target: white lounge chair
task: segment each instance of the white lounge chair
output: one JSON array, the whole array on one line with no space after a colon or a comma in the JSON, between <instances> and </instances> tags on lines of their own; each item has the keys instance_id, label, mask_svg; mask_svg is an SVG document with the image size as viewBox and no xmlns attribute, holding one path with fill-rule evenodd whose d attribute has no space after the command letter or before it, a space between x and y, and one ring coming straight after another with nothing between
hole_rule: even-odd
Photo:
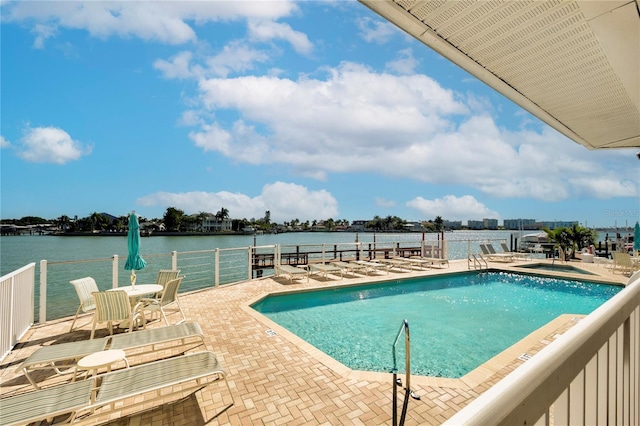
<instances>
[{"instance_id":1,"label":"white lounge chair","mask_svg":"<svg viewBox=\"0 0 640 426\"><path fill-rule=\"evenodd\" d=\"M72 373L79 359L89 354L107 349L119 349L127 351L136 350L135 355L144 355L156 352L157 345L162 345L162 351L178 347L183 351L204 344L204 335L198 323L192 322L187 322L182 324L165 327L152 328L131 333L121 334L98 339L77 341L46 346L42 346L28 357L19 367L33 386L37 389L40 389L31 373L39 370L53 370L59 374L65 374ZM147 351L138 351L148 346L152 347ZM190 347L192 341L195 340L196 346ZM170 342L176 342L176 345L168 346Z\"/></svg>"},{"instance_id":2,"label":"white lounge chair","mask_svg":"<svg viewBox=\"0 0 640 426\"><path fill-rule=\"evenodd\" d=\"M144 399L145 403L163 400L174 393L182 397L199 390L215 381L224 380L232 402L224 410L235 403L224 371L213 353L206 351L165 359L107 373L84 380L67 383L49 388L0 399L0 409L2 425L23 425L69 413L68 422L72 422L79 414L95 410L128 398L155 392L155 396Z\"/></svg>"},{"instance_id":3,"label":"white lounge chair","mask_svg":"<svg viewBox=\"0 0 640 426\"><path fill-rule=\"evenodd\" d=\"M343 277L343 271L340 267L333 265L329 265L320 263L318 264L313 264L309 265L309 274L311 275L315 274L323 276L326 280L328 278L328 274L336 275L340 275L341 280Z\"/></svg>"},{"instance_id":4,"label":"white lounge chair","mask_svg":"<svg viewBox=\"0 0 640 426\"><path fill-rule=\"evenodd\" d=\"M403 260L396 258L392 259L388 259L384 258L386 259L374 259L374 262L376 262L384 264L388 266L389 270L394 268L402 270L411 270L412 268L410 263L404 260Z\"/></svg>"},{"instance_id":5,"label":"white lounge chair","mask_svg":"<svg viewBox=\"0 0 640 426\"><path fill-rule=\"evenodd\" d=\"M432 257L414 256L409 257L412 259L419 259L428 262L432 267L437 265L440 269L441 268L445 266L449 267L449 263L448 259L444 259Z\"/></svg>"},{"instance_id":6,"label":"white lounge chair","mask_svg":"<svg viewBox=\"0 0 640 426\"><path fill-rule=\"evenodd\" d=\"M512 254L516 260L525 260L529 258L530 256L526 253L515 252L510 250L506 243L502 242L501 247L504 253Z\"/></svg>"},{"instance_id":7,"label":"white lounge chair","mask_svg":"<svg viewBox=\"0 0 640 426\"><path fill-rule=\"evenodd\" d=\"M307 283L309 280L309 270L305 269L296 266L288 265L278 265L274 267L276 277L279 277L283 276L289 279L290 283L292 283L294 279L297 279L305 277L307 278Z\"/></svg>"},{"instance_id":8,"label":"white lounge chair","mask_svg":"<svg viewBox=\"0 0 640 426\"><path fill-rule=\"evenodd\" d=\"M336 261L331 261L330 264L340 268L344 271L344 273L353 275L356 274L363 274L368 275L368 271L366 266L356 264L352 262Z\"/></svg>"},{"instance_id":9,"label":"white lounge chair","mask_svg":"<svg viewBox=\"0 0 640 426\"><path fill-rule=\"evenodd\" d=\"M366 267L368 272L378 272L384 270L388 275L390 269L389 265L383 264L378 262L362 261L353 261L354 264Z\"/></svg>"},{"instance_id":10,"label":"white lounge chair","mask_svg":"<svg viewBox=\"0 0 640 426\"><path fill-rule=\"evenodd\" d=\"M489 249L486 244L479 244L480 248L481 248L482 254L487 260L494 261L509 262L513 262L513 256L509 254L504 253L492 253Z\"/></svg>"}]
</instances>

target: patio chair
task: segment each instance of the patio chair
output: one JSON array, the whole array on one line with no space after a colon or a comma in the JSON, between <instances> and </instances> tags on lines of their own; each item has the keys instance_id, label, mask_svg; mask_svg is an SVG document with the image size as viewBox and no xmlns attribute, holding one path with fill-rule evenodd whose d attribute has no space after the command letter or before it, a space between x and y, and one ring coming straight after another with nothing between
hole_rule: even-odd
<instances>
[{"instance_id":1,"label":"patio chair","mask_svg":"<svg viewBox=\"0 0 640 426\"><path fill-rule=\"evenodd\" d=\"M104 292L95 292L92 294L95 300L96 310L94 314L94 319L90 339L93 339L97 324L106 322L111 336L113 333L113 322L121 322L128 321L129 333L133 328L137 317L139 313L140 303L132 307L128 294L124 291L106 291Z\"/></svg>"},{"instance_id":2,"label":"patio chair","mask_svg":"<svg viewBox=\"0 0 640 426\"><path fill-rule=\"evenodd\" d=\"M623 275L630 276L634 270L634 266L631 257L629 253L623 252L613 252L612 254L614 263L614 267L613 271L614 273L619 269Z\"/></svg>"},{"instance_id":3,"label":"patio chair","mask_svg":"<svg viewBox=\"0 0 640 426\"><path fill-rule=\"evenodd\" d=\"M186 319L181 307L178 297L178 292L181 282L184 277L179 277L169 281L165 286L164 291L159 299L153 298L142 298L140 301L141 304L140 309L144 315L147 310L153 313L160 312L166 324L169 325L166 311L169 306L174 305L174 311L181 314L182 318L183 319L176 324L182 324Z\"/></svg>"},{"instance_id":4,"label":"patio chair","mask_svg":"<svg viewBox=\"0 0 640 426\"><path fill-rule=\"evenodd\" d=\"M100 291L99 290L95 281L92 277L86 277L69 281L74 287L78 297L80 304L77 310L69 332L73 331L77 319L81 311L87 313L95 311L95 302L92 293Z\"/></svg>"},{"instance_id":5,"label":"patio chair","mask_svg":"<svg viewBox=\"0 0 640 426\"><path fill-rule=\"evenodd\" d=\"M172 270L164 269L158 271L157 277L155 283L164 287L165 287L168 282L179 277L180 270ZM156 295L156 298L160 298L161 292Z\"/></svg>"}]
</instances>

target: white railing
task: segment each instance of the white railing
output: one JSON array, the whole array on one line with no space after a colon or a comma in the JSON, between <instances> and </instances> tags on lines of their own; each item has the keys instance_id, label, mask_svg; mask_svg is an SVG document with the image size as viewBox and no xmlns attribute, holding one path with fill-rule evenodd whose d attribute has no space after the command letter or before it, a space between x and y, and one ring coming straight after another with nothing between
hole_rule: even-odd
<instances>
[{"instance_id":1,"label":"white railing","mask_svg":"<svg viewBox=\"0 0 640 426\"><path fill-rule=\"evenodd\" d=\"M19 269L0 278L0 359L5 357L33 323L34 313L34 295L35 273L35 263L31 263Z\"/></svg>"},{"instance_id":2,"label":"white railing","mask_svg":"<svg viewBox=\"0 0 640 426\"><path fill-rule=\"evenodd\" d=\"M640 419L640 272L636 272L630 279L626 288L582 320L568 331L448 420L444 425L597 425L639 425Z\"/></svg>"}]
</instances>

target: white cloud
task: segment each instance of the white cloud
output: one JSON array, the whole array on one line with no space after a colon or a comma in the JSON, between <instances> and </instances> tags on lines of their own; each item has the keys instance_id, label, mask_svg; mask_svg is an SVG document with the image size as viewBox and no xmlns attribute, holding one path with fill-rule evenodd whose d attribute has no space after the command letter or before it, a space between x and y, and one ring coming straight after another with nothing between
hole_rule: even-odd
<instances>
[{"instance_id":1,"label":"white cloud","mask_svg":"<svg viewBox=\"0 0 640 426\"><path fill-rule=\"evenodd\" d=\"M37 127L35 128L27 128L24 135L21 140L21 144L18 148L17 155L28 162L45 163L64 164L70 161L78 160L81 156L90 154L92 149L91 147L80 142L73 140L69 134L60 128L50 127Z\"/></svg>"},{"instance_id":2,"label":"white cloud","mask_svg":"<svg viewBox=\"0 0 640 426\"><path fill-rule=\"evenodd\" d=\"M201 111L216 119L201 117L202 126L190 133L191 140L204 149L219 152L237 161L255 164L281 164L304 176L325 180L330 173L350 173L369 172L434 184L467 185L496 198L530 198L546 201L557 201L588 194L602 198L614 196L636 196L639 192L638 183L629 172L624 176L618 170L629 170L629 158L614 153L590 152L546 126L538 130L524 129L512 132L498 127L493 118L483 111L492 109L473 96L469 97L447 90L425 75L401 76L375 73L361 65L345 62L336 68L327 70L328 76L325 80L302 77L297 80L266 76L200 80L199 88ZM234 120L224 121L226 111L232 112ZM623 165L613 167L613 160Z\"/></svg>"},{"instance_id":3,"label":"white cloud","mask_svg":"<svg viewBox=\"0 0 640 426\"><path fill-rule=\"evenodd\" d=\"M2 136L0 134L0 149L11 147L11 143L6 139Z\"/></svg>"},{"instance_id":4,"label":"white cloud","mask_svg":"<svg viewBox=\"0 0 640 426\"><path fill-rule=\"evenodd\" d=\"M418 60L413 56L412 50L408 48L398 52L398 56L395 60L388 62L385 66L386 69L398 74L405 75L410 75L415 73L415 69L419 64Z\"/></svg>"},{"instance_id":5,"label":"white cloud","mask_svg":"<svg viewBox=\"0 0 640 426\"><path fill-rule=\"evenodd\" d=\"M386 199L382 197L375 197L374 201L376 206L387 208L393 207L397 204L396 203L395 201Z\"/></svg>"},{"instance_id":6,"label":"white cloud","mask_svg":"<svg viewBox=\"0 0 640 426\"><path fill-rule=\"evenodd\" d=\"M253 21L249 23L249 35L252 40L257 41L263 41L263 42L280 39L289 42L296 52L303 54L309 54L313 49L313 45L305 34L294 30L287 24L270 21L259 20L261 21Z\"/></svg>"},{"instance_id":7,"label":"white cloud","mask_svg":"<svg viewBox=\"0 0 640 426\"><path fill-rule=\"evenodd\" d=\"M194 27L210 21L222 21L247 19L269 21L288 16L298 9L294 1L282 1L273 2L217 1L152 2L142 1L98 1L38 2L24 1L3 3L3 21L33 23L33 31L36 35L34 46L42 48L46 39L54 37L60 28L85 30L95 37L106 38L113 36L124 37L135 37L146 40L170 44L179 44L196 41L197 37ZM282 33L279 37L288 36L294 41L301 36L291 30L290 34Z\"/></svg>"},{"instance_id":8,"label":"white cloud","mask_svg":"<svg viewBox=\"0 0 640 426\"><path fill-rule=\"evenodd\" d=\"M291 183L276 182L264 185L261 195L255 197L251 197L245 194L225 192L195 192L177 193L159 192L139 198L136 203L146 206L174 207L183 210L187 214L193 214L202 211L214 213L218 211L223 207L229 210L231 216L235 218L263 218L266 211L270 211L272 221L279 223L296 218L303 220L309 220L334 217L338 216L338 207L336 199L326 190L310 190L303 186Z\"/></svg>"},{"instance_id":9,"label":"white cloud","mask_svg":"<svg viewBox=\"0 0 640 426\"><path fill-rule=\"evenodd\" d=\"M357 20L356 24L360 31L360 35L366 42L374 42L380 44L386 43L393 35L398 33L399 29L390 22L379 20L375 20L368 18L362 18Z\"/></svg>"},{"instance_id":10,"label":"white cloud","mask_svg":"<svg viewBox=\"0 0 640 426\"><path fill-rule=\"evenodd\" d=\"M453 195L448 195L438 199L428 200L422 197L418 197L407 202L407 206L416 210L425 218L433 218L440 216L449 220L481 220L484 218L499 218L500 216L497 212L490 209L481 203L472 196L468 195L457 197Z\"/></svg>"}]
</instances>

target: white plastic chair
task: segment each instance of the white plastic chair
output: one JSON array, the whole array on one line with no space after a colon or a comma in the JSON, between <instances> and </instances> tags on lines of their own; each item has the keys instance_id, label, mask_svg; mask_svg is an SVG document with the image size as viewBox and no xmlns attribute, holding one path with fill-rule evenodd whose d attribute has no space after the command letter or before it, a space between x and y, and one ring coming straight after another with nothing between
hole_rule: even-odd
<instances>
[{"instance_id":1,"label":"white plastic chair","mask_svg":"<svg viewBox=\"0 0 640 426\"><path fill-rule=\"evenodd\" d=\"M70 282L74 287L80 302L80 304L77 310L69 332L73 331L77 319L81 311L85 313L96 311L95 302L92 293L100 291L99 290L95 281L92 277L85 277L75 280L71 280Z\"/></svg>"},{"instance_id":2,"label":"white plastic chair","mask_svg":"<svg viewBox=\"0 0 640 426\"><path fill-rule=\"evenodd\" d=\"M140 308L143 314L147 311L154 313L160 312L166 324L169 325L166 311L171 305L175 305L174 311L178 312L182 315L182 320L175 324L179 324L187 320L186 319L178 299L178 291L184 276L169 281L165 286L164 291L159 299L151 298L144 298L140 300L141 306Z\"/></svg>"}]
</instances>

